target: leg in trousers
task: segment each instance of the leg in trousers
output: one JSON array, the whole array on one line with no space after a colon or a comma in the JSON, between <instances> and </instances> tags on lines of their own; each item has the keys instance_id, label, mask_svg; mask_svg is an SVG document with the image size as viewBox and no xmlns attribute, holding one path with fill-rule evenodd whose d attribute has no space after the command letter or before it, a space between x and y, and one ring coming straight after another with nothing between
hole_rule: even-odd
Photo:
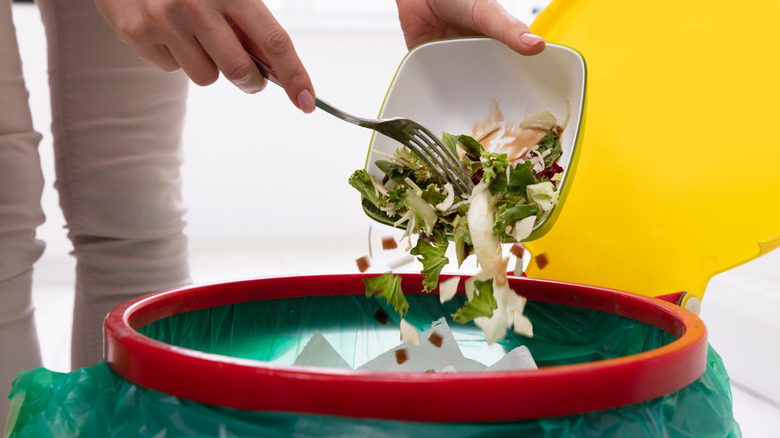
<instances>
[{"instance_id":1,"label":"leg in trousers","mask_svg":"<svg viewBox=\"0 0 780 438\"><path fill-rule=\"evenodd\" d=\"M12 18L11 0L0 0L0 434L3 430L9 406L8 396L13 380L20 371L41 367L41 358L34 320L31 296L33 264L43 254L44 244L35 238L35 229L45 220L40 204L44 181L37 147L42 136L34 131L28 101L28 94L22 74L21 62Z\"/></svg>"},{"instance_id":2,"label":"leg in trousers","mask_svg":"<svg viewBox=\"0 0 780 438\"><path fill-rule=\"evenodd\" d=\"M102 360L102 326L105 316L112 308L133 297L181 285L190 282L183 216L185 211L181 197L180 165L182 161L181 138L185 112L188 81L183 72L167 73L136 56L128 46L121 42L99 13L92 0L38 0L48 39L49 78L52 97L52 126L57 179L55 183L77 261L72 353L72 369L89 366Z\"/></svg>"}]
</instances>

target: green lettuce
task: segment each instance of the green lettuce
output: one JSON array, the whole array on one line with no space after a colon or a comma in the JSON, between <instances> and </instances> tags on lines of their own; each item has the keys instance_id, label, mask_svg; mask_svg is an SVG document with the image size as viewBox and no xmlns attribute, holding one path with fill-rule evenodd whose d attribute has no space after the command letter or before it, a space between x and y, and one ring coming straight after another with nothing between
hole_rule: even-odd
<instances>
[{"instance_id":1,"label":"green lettuce","mask_svg":"<svg viewBox=\"0 0 780 438\"><path fill-rule=\"evenodd\" d=\"M510 164L507 157L507 154L501 153L497 153L483 152L481 158L482 169L483 171L482 181L488 184L495 180L500 175L505 178L507 168Z\"/></svg>"},{"instance_id":2,"label":"green lettuce","mask_svg":"<svg viewBox=\"0 0 780 438\"><path fill-rule=\"evenodd\" d=\"M395 161L387 160L379 160L375 163L379 169L392 180L399 181L412 175L412 170L408 167L402 164Z\"/></svg>"},{"instance_id":3,"label":"green lettuce","mask_svg":"<svg viewBox=\"0 0 780 438\"><path fill-rule=\"evenodd\" d=\"M370 297L374 295L385 298L388 304L393 306L394 310L402 316L408 311L409 305L401 289L401 277L397 276L390 272L386 272L380 276L364 278L364 283L366 287L365 296Z\"/></svg>"},{"instance_id":4,"label":"green lettuce","mask_svg":"<svg viewBox=\"0 0 780 438\"><path fill-rule=\"evenodd\" d=\"M384 207L384 202L382 196L375 187L372 181L372 176L365 170L358 170L353 173L349 179L349 184L357 190L362 196L365 199L378 208Z\"/></svg>"},{"instance_id":5,"label":"green lettuce","mask_svg":"<svg viewBox=\"0 0 780 438\"><path fill-rule=\"evenodd\" d=\"M474 281L475 292L472 298L465 303L464 307L460 308L452 316L454 321L463 324L472 320L478 317L492 317L493 311L497 309L497 302L493 294L492 280Z\"/></svg>"},{"instance_id":6,"label":"green lettuce","mask_svg":"<svg viewBox=\"0 0 780 438\"><path fill-rule=\"evenodd\" d=\"M529 202L534 202L537 206L544 211L549 211L554 207L558 199L558 194L553 183L549 181L546 181L527 186L526 189L528 196Z\"/></svg>"},{"instance_id":7,"label":"green lettuce","mask_svg":"<svg viewBox=\"0 0 780 438\"><path fill-rule=\"evenodd\" d=\"M539 214L539 207L535 204L522 204L516 205L508 203L504 203L499 206L494 227L494 234L497 236L506 237L506 228L514 226L516 222L522 219Z\"/></svg>"},{"instance_id":8,"label":"green lettuce","mask_svg":"<svg viewBox=\"0 0 780 438\"><path fill-rule=\"evenodd\" d=\"M459 146L465 153L469 157L473 160L477 160L486 152L482 145L476 140L470 136L466 135L454 135L443 132L442 141L455 156L457 156L457 147Z\"/></svg>"},{"instance_id":9,"label":"green lettuce","mask_svg":"<svg viewBox=\"0 0 780 438\"><path fill-rule=\"evenodd\" d=\"M465 214L462 216L458 215L453 223L453 239L454 241L458 267L460 267L465 259L473 253L473 245Z\"/></svg>"},{"instance_id":10,"label":"green lettuce","mask_svg":"<svg viewBox=\"0 0 780 438\"><path fill-rule=\"evenodd\" d=\"M428 234L433 234L433 228L438 220L438 215L435 209L427 202L419 196L411 192L406 195L404 199L404 206L416 216L418 223L423 224L425 233Z\"/></svg>"},{"instance_id":11,"label":"green lettuce","mask_svg":"<svg viewBox=\"0 0 780 438\"><path fill-rule=\"evenodd\" d=\"M415 154L407 148L398 148L391 157L377 161L376 166L384 173L382 193L376 188L379 182L372 180L366 171L356 171L350 179L350 184L362 194L365 207L372 204L400 227L406 222L406 237L419 236L410 253L422 264L423 292L430 292L438 288L440 274L449 261L446 253L452 240L458 267L475 251L467 219L470 203L468 198L455 193L448 199L449 192L444 182ZM442 141L447 149L458 157L466 175L474 181L486 184L494 199L494 212L493 234L502 242L513 241L526 231L529 224L554 207L558 199L558 192L551 181L560 171L555 164L561 156L560 127L554 126L555 118L550 114L541 114L527 122L539 124L538 129L547 129L546 133L536 148L538 153L545 154L545 170L539 178L530 161L513 164L509 162L506 154L489 152L475 139L467 135L443 134ZM453 315L455 321L464 323L480 317L491 317L497 306L491 281L474 281L475 290L469 301ZM401 291L400 278L389 272L379 276L365 279L366 295L384 297L403 317L409 306ZM522 230L517 229L518 222L523 225Z\"/></svg>"},{"instance_id":12,"label":"green lettuce","mask_svg":"<svg viewBox=\"0 0 780 438\"><path fill-rule=\"evenodd\" d=\"M531 162L529 161L518 164L511 169L508 184L507 182L506 192L527 199L527 195L526 190L527 186L535 184L539 182L534 173Z\"/></svg>"},{"instance_id":13,"label":"green lettuce","mask_svg":"<svg viewBox=\"0 0 780 438\"><path fill-rule=\"evenodd\" d=\"M449 259L445 255L447 249L449 244L448 240L440 231L436 230L433 235L435 241L432 243L422 238L418 239L416 246L409 251L411 255L419 256L418 259L422 264L423 268L421 272L424 276L423 282L424 292L430 292L438 287L440 273L445 266L449 263Z\"/></svg>"},{"instance_id":14,"label":"green lettuce","mask_svg":"<svg viewBox=\"0 0 780 438\"><path fill-rule=\"evenodd\" d=\"M545 168L550 167L553 163L559 159L563 152L560 140L560 136L555 134L552 130L548 130L546 134L539 143L537 149L540 154L547 150L551 150L550 154L544 158Z\"/></svg>"}]
</instances>

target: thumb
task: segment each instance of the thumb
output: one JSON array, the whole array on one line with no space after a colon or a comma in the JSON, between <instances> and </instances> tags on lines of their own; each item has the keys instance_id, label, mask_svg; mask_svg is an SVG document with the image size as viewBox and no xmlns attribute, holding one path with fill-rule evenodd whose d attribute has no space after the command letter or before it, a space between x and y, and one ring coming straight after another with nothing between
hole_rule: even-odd
<instances>
[{"instance_id":1,"label":"thumb","mask_svg":"<svg viewBox=\"0 0 780 438\"><path fill-rule=\"evenodd\" d=\"M518 53L525 55L534 55L542 52L546 46L545 40L541 37L532 33L527 25L504 9L497 1L477 1L474 6L473 11L476 29L487 36L500 41Z\"/></svg>"}]
</instances>

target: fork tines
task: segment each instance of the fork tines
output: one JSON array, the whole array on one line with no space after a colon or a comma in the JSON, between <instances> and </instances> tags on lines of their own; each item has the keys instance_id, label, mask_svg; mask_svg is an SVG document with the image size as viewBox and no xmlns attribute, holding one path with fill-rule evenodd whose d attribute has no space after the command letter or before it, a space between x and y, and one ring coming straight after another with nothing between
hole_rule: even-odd
<instances>
[{"instance_id":1,"label":"fork tines","mask_svg":"<svg viewBox=\"0 0 780 438\"><path fill-rule=\"evenodd\" d=\"M408 142L405 142L409 148L413 150L424 162L436 172L443 182L451 182L455 190L462 195L470 193L474 186L472 181L465 176L461 163L452 151L448 148L435 136L425 128L419 125L415 124L416 125L408 134Z\"/></svg>"}]
</instances>

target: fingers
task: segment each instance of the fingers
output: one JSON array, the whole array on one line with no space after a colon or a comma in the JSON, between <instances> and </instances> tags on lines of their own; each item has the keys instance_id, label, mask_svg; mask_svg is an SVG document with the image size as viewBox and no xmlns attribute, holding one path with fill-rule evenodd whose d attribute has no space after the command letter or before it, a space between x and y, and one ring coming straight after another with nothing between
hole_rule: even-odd
<instances>
[{"instance_id":1,"label":"fingers","mask_svg":"<svg viewBox=\"0 0 780 438\"><path fill-rule=\"evenodd\" d=\"M198 40L193 35L186 38L181 38L174 40L168 42L167 47L171 52L173 56L182 69L190 78L195 83L202 86L209 85L215 82L219 76L219 72L218 68L200 44Z\"/></svg>"},{"instance_id":2,"label":"fingers","mask_svg":"<svg viewBox=\"0 0 780 438\"><path fill-rule=\"evenodd\" d=\"M176 1L157 1L117 2L96 0L96 2L104 16L116 31L119 39L127 43L141 57L167 71L175 71L181 68L196 84L205 85L213 83L219 77L219 71L211 56L201 44L198 35L216 33L220 39L231 29L224 19L207 7L192 7L192 3L184 3ZM239 44L233 35L234 45Z\"/></svg>"},{"instance_id":3,"label":"fingers","mask_svg":"<svg viewBox=\"0 0 780 438\"><path fill-rule=\"evenodd\" d=\"M232 25L224 16L215 14L204 21L197 36L200 46L223 76L246 93L252 94L263 90L266 85L266 81L261 74L247 53Z\"/></svg>"},{"instance_id":4,"label":"fingers","mask_svg":"<svg viewBox=\"0 0 780 438\"><path fill-rule=\"evenodd\" d=\"M517 52L526 55L534 55L542 52L547 45L543 38L532 33L527 25L506 11L501 5L494 1L476 1L472 10L474 22L477 30L490 37L499 40Z\"/></svg>"},{"instance_id":5,"label":"fingers","mask_svg":"<svg viewBox=\"0 0 780 438\"><path fill-rule=\"evenodd\" d=\"M140 57L159 67L166 72L174 72L182 69L181 67L166 46L158 44L150 44L152 45L134 47L136 54Z\"/></svg>"},{"instance_id":6,"label":"fingers","mask_svg":"<svg viewBox=\"0 0 780 438\"><path fill-rule=\"evenodd\" d=\"M461 36L483 35L500 41L520 54L533 55L542 52L546 45L544 39L530 32L528 26L505 10L497 0L397 0L399 15L407 40L417 44L437 38L444 38L456 35ZM439 25L439 29L431 23Z\"/></svg>"},{"instance_id":7,"label":"fingers","mask_svg":"<svg viewBox=\"0 0 780 438\"><path fill-rule=\"evenodd\" d=\"M290 37L263 4L259 2L259 7L256 15L231 13L230 17L243 34L249 49L272 67L289 98L298 108L308 113L314 111L315 105L313 86L306 70L296 52Z\"/></svg>"},{"instance_id":8,"label":"fingers","mask_svg":"<svg viewBox=\"0 0 780 438\"><path fill-rule=\"evenodd\" d=\"M136 53L140 57L168 72L172 72L182 69L165 43L165 39L153 22L153 18L160 14L155 10L146 10L142 8L119 8L115 3L96 0L96 4L100 12L115 31L119 40L128 44Z\"/></svg>"},{"instance_id":9,"label":"fingers","mask_svg":"<svg viewBox=\"0 0 780 438\"><path fill-rule=\"evenodd\" d=\"M193 82L202 86L209 85L217 80L220 72L227 79L243 91L250 94L261 91L265 86L266 82L245 51L240 41L222 12L214 6L193 7L191 3L186 4L174 3L174 5L166 12L165 19L170 25L165 36L166 46L177 63Z\"/></svg>"},{"instance_id":10,"label":"fingers","mask_svg":"<svg viewBox=\"0 0 780 438\"><path fill-rule=\"evenodd\" d=\"M288 35L261 1L250 0L138 0L131 2L117 2L113 0L96 0L98 8L117 33L118 37L132 47L138 55L167 71L183 70L197 85L208 85L217 80L220 72L240 89L248 93L255 93L263 89L267 83L246 51L250 49L274 67L281 83L294 104L308 113L315 108L313 87Z\"/></svg>"}]
</instances>

